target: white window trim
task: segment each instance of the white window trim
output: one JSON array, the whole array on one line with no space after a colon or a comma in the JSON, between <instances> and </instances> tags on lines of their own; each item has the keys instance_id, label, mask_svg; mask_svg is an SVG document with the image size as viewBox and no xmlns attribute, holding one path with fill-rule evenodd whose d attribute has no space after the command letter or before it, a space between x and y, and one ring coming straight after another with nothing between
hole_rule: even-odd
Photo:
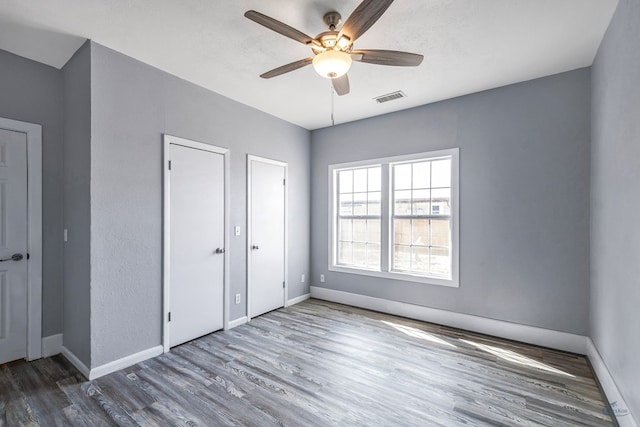
<instances>
[{"instance_id":1,"label":"white window trim","mask_svg":"<svg viewBox=\"0 0 640 427\"><path fill-rule=\"evenodd\" d=\"M328 270L330 271L421 283L459 288L459 148L448 149L397 156L328 165L328 172ZM451 213L452 219L451 242L452 270L451 279L445 279L432 276L425 276L408 273L390 271L390 260L391 252L388 245L391 240L391 233L389 221L391 209L391 198L389 194L390 185L389 164L399 162L409 162L413 160L430 159L451 156L452 162L452 189L451 200L452 204ZM342 169L380 165L388 171L383 174L383 180L386 174L387 179L382 186L381 225L382 223L381 249L387 253L387 257L381 259L381 272L362 268L340 266L336 264L336 227L337 205L335 201L336 188L335 171Z\"/></svg>"}]
</instances>

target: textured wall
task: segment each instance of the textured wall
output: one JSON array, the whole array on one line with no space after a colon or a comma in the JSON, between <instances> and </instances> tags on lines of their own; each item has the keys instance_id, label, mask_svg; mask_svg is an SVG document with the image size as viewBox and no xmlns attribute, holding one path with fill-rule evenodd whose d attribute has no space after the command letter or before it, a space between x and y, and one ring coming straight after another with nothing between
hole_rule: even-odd
<instances>
[{"instance_id":1,"label":"textured wall","mask_svg":"<svg viewBox=\"0 0 640 427\"><path fill-rule=\"evenodd\" d=\"M640 335L638 328L640 321L640 230L638 219L640 207L640 3L636 0L621 0L596 57L592 71L592 114L591 281L591 336L635 419L640 421Z\"/></svg>"},{"instance_id":2,"label":"textured wall","mask_svg":"<svg viewBox=\"0 0 640 427\"><path fill-rule=\"evenodd\" d=\"M92 58L91 255L92 281L91 302L92 367L98 366L161 343L162 270L162 134L166 133L231 148L231 226L242 226L242 236L232 238L228 252L230 258L230 321L246 315L245 304L233 304L233 294L240 293L246 302L246 154L254 154L288 162L290 178L289 197L290 212L289 269L290 282L289 298L308 293L308 285L299 283L300 275L309 273L309 132L172 76L92 42Z\"/></svg>"},{"instance_id":3,"label":"textured wall","mask_svg":"<svg viewBox=\"0 0 640 427\"><path fill-rule=\"evenodd\" d=\"M43 256L43 336L62 333L62 199L61 195L62 177L63 113L62 109L63 89L62 73L56 69L0 50L0 117L23 121L42 125L43 137Z\"/></svg>"},{"instance_id":4,"label":"textured wall","mask_svg":"<svg viewBox=\"0 0 640 427\"><path fill-rule=\"evenodd\" d=\"M590 71L582 69L378 117L312 132L312 285L562 331L586 335L588 330L589 264L589 159ZM327 166L336 163L449 148L460 147L460 288L452 288L328 271ZM326 278L326 284L318 282L321 272Z\"/></svg>"},{"instance_id":5,"label":"textured wall","mask_svg":"<svg viewBox=\"0 0 640 427\"><path fill-rule=\"evenodd\" d=\"M90 239L91 119L91 83L90 79L91 59L89 43L85 43L75 54L63 69L64 83L64 132L65 138L63 154L64 162L64 187L63 191L64 209L64 227L68 229L68 242L64 244L64 287L62 292L64 303L64 346L76 355L86 366L90 366L91 359L90 338Z\"/></svg>"}]
</instances>

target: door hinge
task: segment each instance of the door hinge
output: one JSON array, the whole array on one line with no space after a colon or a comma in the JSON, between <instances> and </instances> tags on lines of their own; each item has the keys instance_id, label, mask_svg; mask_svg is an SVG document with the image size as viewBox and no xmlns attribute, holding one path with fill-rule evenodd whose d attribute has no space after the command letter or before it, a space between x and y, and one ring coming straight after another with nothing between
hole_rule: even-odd
<instances>
[{"instance_id":1,"label":"door hinge","mask_svg":"<svg viewBox=\"0 0 640 427\"><path fill-rule=\"evenodd\" d=\"M286 179L283 179L283 186L286 186Z\"/></svg>"},{"instance_id":2,"label":"door hinge","mask_svg":"<svg viewBox=\"0 0 640 427\"><path fill-rule=\"evenodd\" d=\"M168 322L171 322L171 312L169 312L168 315Z\"/></svg>"},{"instance_id":3,"label":"door hinge","mask_svg":"<svg viewBox=\"0 0 640 427\"><path fill-rule=\"evenodd\" d=\"M283 281L282 283L283 285L283 289L285 286L285 281Z\"/></svg>"},{"instance_id":4,"label":"door hinge","mask_svg":"<svg viewBox=\"0 0 640 427\"><path fill-rule=\"evenodd\" d=\"M30 255L28 252L26 255L26 259L29 260L30 259Z\"/></svg>"},{"instance_id":5,"label":"door hinge","mask_svg":"<svg viewBox=\"0 0 640 427\"><path fill-rule=\"evenodd\" d=\"M169 160L168 163L168 170L171 170L171 160Z\"/></svg>"}]
</instances>

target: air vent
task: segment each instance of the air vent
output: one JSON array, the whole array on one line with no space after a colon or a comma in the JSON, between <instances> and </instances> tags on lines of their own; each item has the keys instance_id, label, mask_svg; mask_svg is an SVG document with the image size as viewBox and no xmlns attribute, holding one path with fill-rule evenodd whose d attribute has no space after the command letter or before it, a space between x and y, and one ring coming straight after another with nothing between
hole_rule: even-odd
<instances>
[{"instance_id":1,"label":"air vent","mask_svg":"<svg viewBox=\"0 0 640 427\"><path fill-rule=\"evenodd\" d=\"M387 94L374 98L378 104L387 102L406 97L406 93L405 95L402 91L398 91L391 93Z\"/></svg>"}]
</instances>

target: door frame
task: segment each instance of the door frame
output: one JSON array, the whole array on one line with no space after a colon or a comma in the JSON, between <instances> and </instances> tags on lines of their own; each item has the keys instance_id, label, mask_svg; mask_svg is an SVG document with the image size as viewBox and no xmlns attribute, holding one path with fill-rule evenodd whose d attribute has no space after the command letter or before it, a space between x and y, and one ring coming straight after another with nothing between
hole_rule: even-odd
<instances>
[{"instance_id":1,"label":"door frame","mask_svg":"<svg viewBox=\"0 0 640 427\"><path fill-rule=\"evenodd\" d=\"M252 180L252 161L257 161L268 164L280 166L284 168L284 178L285 180L284 191L284 277L285 285L283 289L283 307L287 307L289 282L288 279L288 163L255 155L247 154L247 217L246 232L247 270L247 288L246 309L248 322L252 319L251 306L252 285L251 276L251 256L252 252L250 248L252 236L251 222L252 214L252 188L251 184Z\"/></svg>"},{"instance_id":2,"label":"door frame","mask_svg":"<svg viewBox=\"0 0 640 427\"><path fill-rule=\"evenodd\" d=\"M224 329L228 329L229 297L229 261L230 235L229 231L230 217L230 207L229 203L230 187L229 176L230 178L229 149L166 134L163 134L163 219L163 307L162 312L163 318L162 322L163 326L162 336L164 353L169 352L170 348L169 310L170 306L169 292L170 288L170 175L168 163L170 151L170 145L178 145L199 150L220 154L223 156L224 168L224 245L226 252L224 257L223 302L223 317Z\"/></svg>"},{"instance_id":3,"label":"door frame","mask_svg":"<svg viewBox=\"0 0 640 427\"><path fill-rule=\"evenodd\" d=\"M29 256L27 268L27 348L26 360L33 360L42 357L42 210L42 126L37 124L3 118L0 118L0 128L26 134L27 142L27 226L28 233L27 238L27 252Z\"/></svg>"}]
</instances>

